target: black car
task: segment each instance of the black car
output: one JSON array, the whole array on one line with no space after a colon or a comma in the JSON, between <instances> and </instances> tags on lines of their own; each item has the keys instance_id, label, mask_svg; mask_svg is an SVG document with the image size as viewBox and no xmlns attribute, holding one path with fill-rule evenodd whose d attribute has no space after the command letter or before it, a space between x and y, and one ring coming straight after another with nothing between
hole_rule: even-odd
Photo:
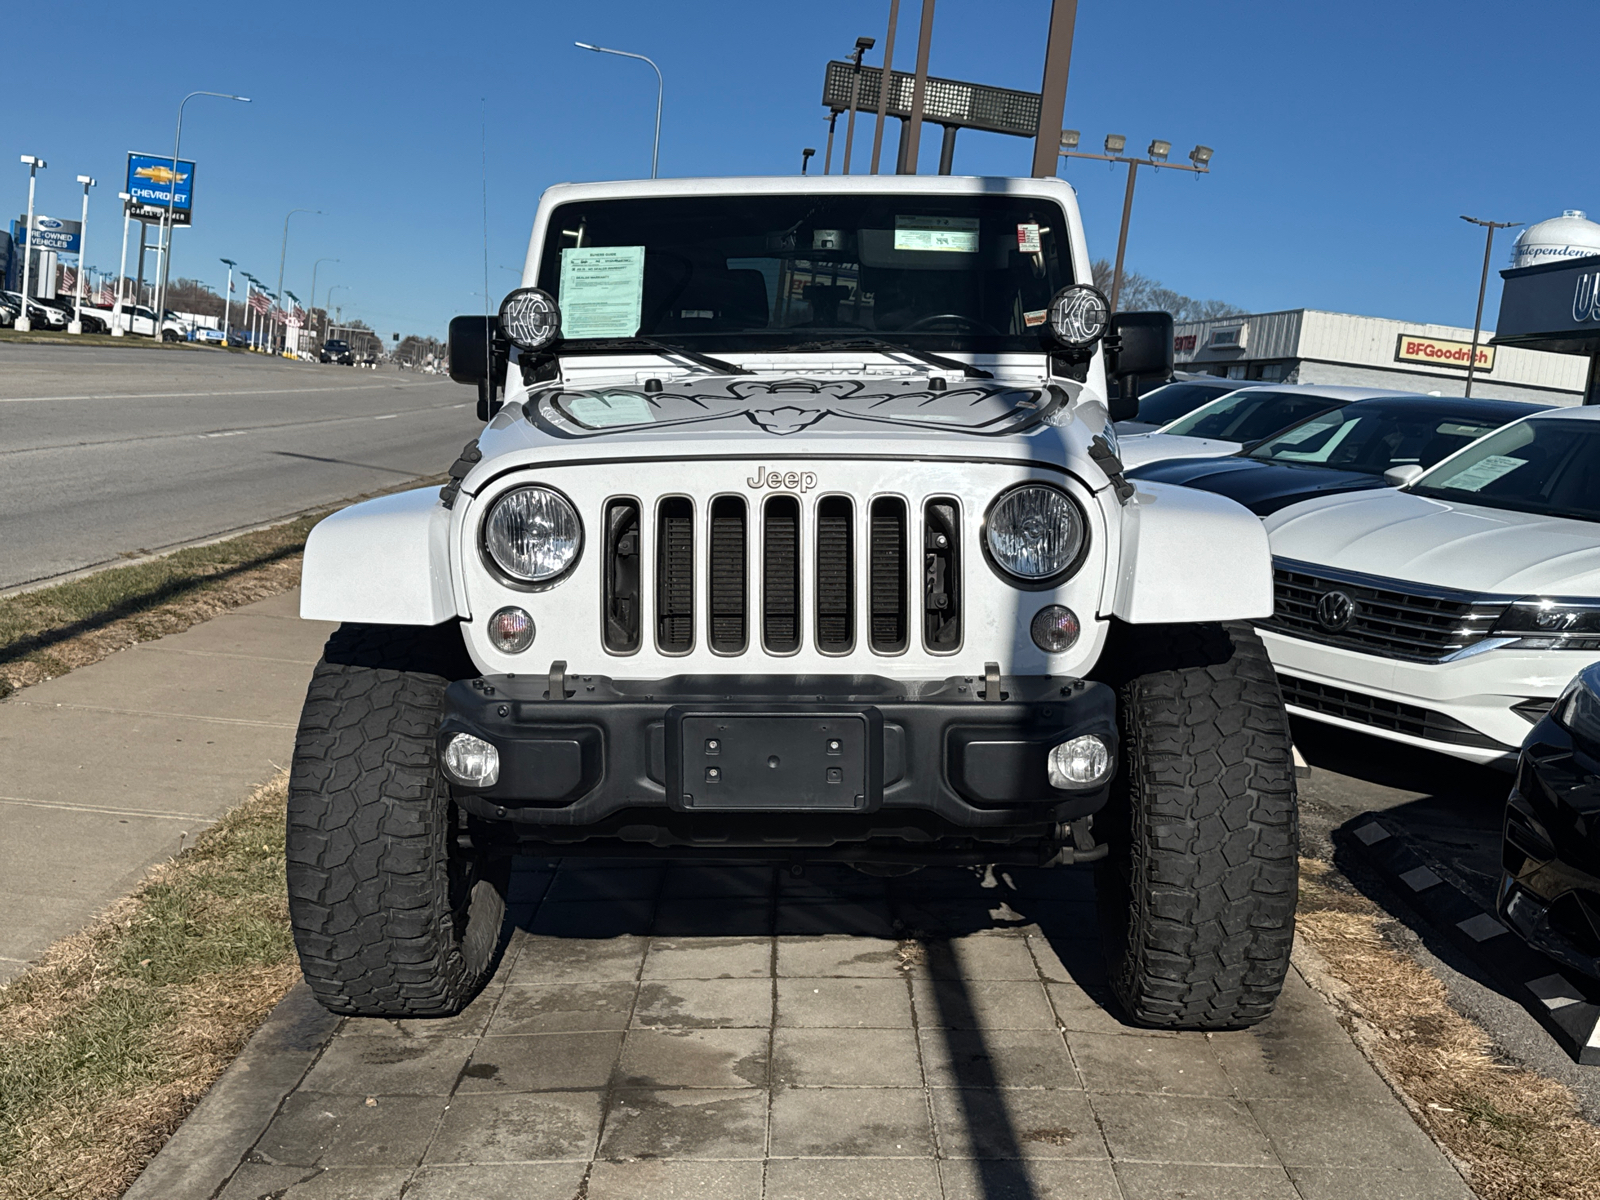
<instances>
[{"instance_id":1,"label":"black car","mask_svg":"<svg viewBox=\"0 0 1600 1200\"><path fill-rule=\"evenodd\" d=\"M328 339L322 346L319 357L320 363L334 363L342 365L354 365L354 356L351 348L348 343L340 339Z\"/></svg>"},{"instance_id":2,"label":"black car","mask_svg":"<svg viewBox=\"0 0 1600 1200\"><path fill-rule=\"evenodd\" d=\"M1249 384L1242 381L1210 376L1197 376L1173 380L1140 396L1137 418L1115 422L1115 431L1120 435L1153 431L1193 411L1202 405Z\"/></svg>"},{"instance_id":3,"label":"black car","mask_svg":"<svg viewBox=\"0 0 1600 1200\"><path fill-rule=\"evenodd\" d=\"M1316 496L1384 487L1386 471L1400 467L1426 468L1503 425L1546 406L1514 401L1419 396L1387 397L1359 401L1316 415L1269 439L1239 453L1222 457L1169 459L1128 470L1131 478L1184 485L1229 497L1263 517L1289 505Z\"/></svg>"},{"instance_id":4,"label":"black car","mask_svg":"<svg viewBox=\"0 0 1600 1200\"><path fill-rule=\"evenodd\" d=\"M39 299L38 303L59 311L65 315L69 323L77 318L77 308L75 298L70 295L59 295L53 299ZM82 332L93 334L109 334L110 325L92 311L86 297L82 317Z\"/></svg>"},{"instance_id":5,"label":"black car","mask_svg":"<svg viewBox=\"0 0 1600 1200\"><path fill-rule=\"evenodd\" d=\"M1535 948L1561 964L1600 980L1600 807L1600 663L1582 671L1524 740L1506 810L1497 909L1505 924Z\"/></svg>"}]
</instances>

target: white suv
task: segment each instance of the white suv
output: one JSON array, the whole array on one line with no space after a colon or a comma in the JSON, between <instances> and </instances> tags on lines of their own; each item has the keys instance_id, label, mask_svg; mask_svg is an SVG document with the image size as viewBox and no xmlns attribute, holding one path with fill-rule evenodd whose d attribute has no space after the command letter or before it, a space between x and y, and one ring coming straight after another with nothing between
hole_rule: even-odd
<instances>
[{"instance_id":1,"label":"white suv","mask_svg":"<svg viewBox=\"0 0 1600 1200\"><path fill-rule=\"evenodd\" d=\"M1269 549L1258 519L1223 497L1123 478L1105 376L1168 373L1173 340L1167 314L1110 315L1093 277L1072 189L1056 179L789 178L570 184L549 189L537 211L522 281L493 320L459 317L451 325L450 374L480 389L488 424L450 469L450 484L353 505L315 528L305 551L302 615L343 622L314 673L298 737L289 798L289 890L305 978L336 1012L418 1015L458 1010L492 971L509 856L518 851L846 861L880 872L934 863L1097 864L1110 979L1130 1015L1153 1026L1218 1029L1250 1025L1270 1012L1288 964L1296 889L1296 807L1287 722L1262 645L1246 621L1271 612Z\"/></svg>"}]
</instances>

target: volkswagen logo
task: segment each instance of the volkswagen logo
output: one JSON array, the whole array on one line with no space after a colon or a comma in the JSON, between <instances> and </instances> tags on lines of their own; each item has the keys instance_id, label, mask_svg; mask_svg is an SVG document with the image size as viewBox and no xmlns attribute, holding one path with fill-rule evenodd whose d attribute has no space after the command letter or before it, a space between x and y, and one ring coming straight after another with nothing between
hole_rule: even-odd
<instances>
[{"instance_id":1,"label":"volkswagen logo","mask_svg":"<svg viewBox=\"0 0 1600 1200\"><path fill-rule=\"evenodd\" d=\"M1328 591L1320 597L1317 604L1317 618L1320 625L1329 632L1334 633L1342 631L1349 625L1355 614L1355 603L1349 595L1339 591Z\"/></svg>"}]
</instances>

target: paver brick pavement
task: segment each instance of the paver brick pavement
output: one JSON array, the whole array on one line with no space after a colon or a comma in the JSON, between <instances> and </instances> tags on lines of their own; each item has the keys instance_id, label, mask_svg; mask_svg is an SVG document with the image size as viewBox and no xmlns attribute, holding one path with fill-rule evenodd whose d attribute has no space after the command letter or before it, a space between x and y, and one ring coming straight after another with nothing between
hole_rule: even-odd
<instances>
[{"instance_id":1,"label":"paver brick pavement","mask_svg":"<svg viewBox=\"0 0 1600 1200\"><path fill-rule=\"evenodd\" d=\"M1352 1044L1324 1002L1294 973L1276 1015L1255 1030L1209 1035L1154 1032L1127 1026L1104 988L1086 873L932 871L886 881L827 866L796 875L772 865L518 860L505 954L493 983L461 1016L439 1021L336 1020L296 1089L271 1095L204 1195L229 1200L489 1196L542 1200L713 1196L723 1200L1043 1200L1255 1198L1465 1200L1472 1193ZM183 1200L188 1193L158 1192L160 1158L128 1200Z\"/></svg>"}]
</instances>

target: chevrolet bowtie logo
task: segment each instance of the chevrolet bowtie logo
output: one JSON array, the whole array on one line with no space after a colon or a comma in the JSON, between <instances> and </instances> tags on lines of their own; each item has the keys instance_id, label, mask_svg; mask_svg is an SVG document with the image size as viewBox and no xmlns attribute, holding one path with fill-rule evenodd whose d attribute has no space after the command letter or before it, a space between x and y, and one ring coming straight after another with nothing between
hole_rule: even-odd
<instances>
[{"instance_id":1,"label":"chevrolet bowtie logo","mask_svg":"<svg viewBox=\"0 0 1600 1200\"><path fill-rule=\"evenodd\" d=\"M747 485L754 489L765 489L797 491L803 494L816 486L818 481L816 475L809 471L800 472L794 471L783 473L769 471L764 467L758 467L754 476L747 480Z\"/></svg>"}]
</instances>

